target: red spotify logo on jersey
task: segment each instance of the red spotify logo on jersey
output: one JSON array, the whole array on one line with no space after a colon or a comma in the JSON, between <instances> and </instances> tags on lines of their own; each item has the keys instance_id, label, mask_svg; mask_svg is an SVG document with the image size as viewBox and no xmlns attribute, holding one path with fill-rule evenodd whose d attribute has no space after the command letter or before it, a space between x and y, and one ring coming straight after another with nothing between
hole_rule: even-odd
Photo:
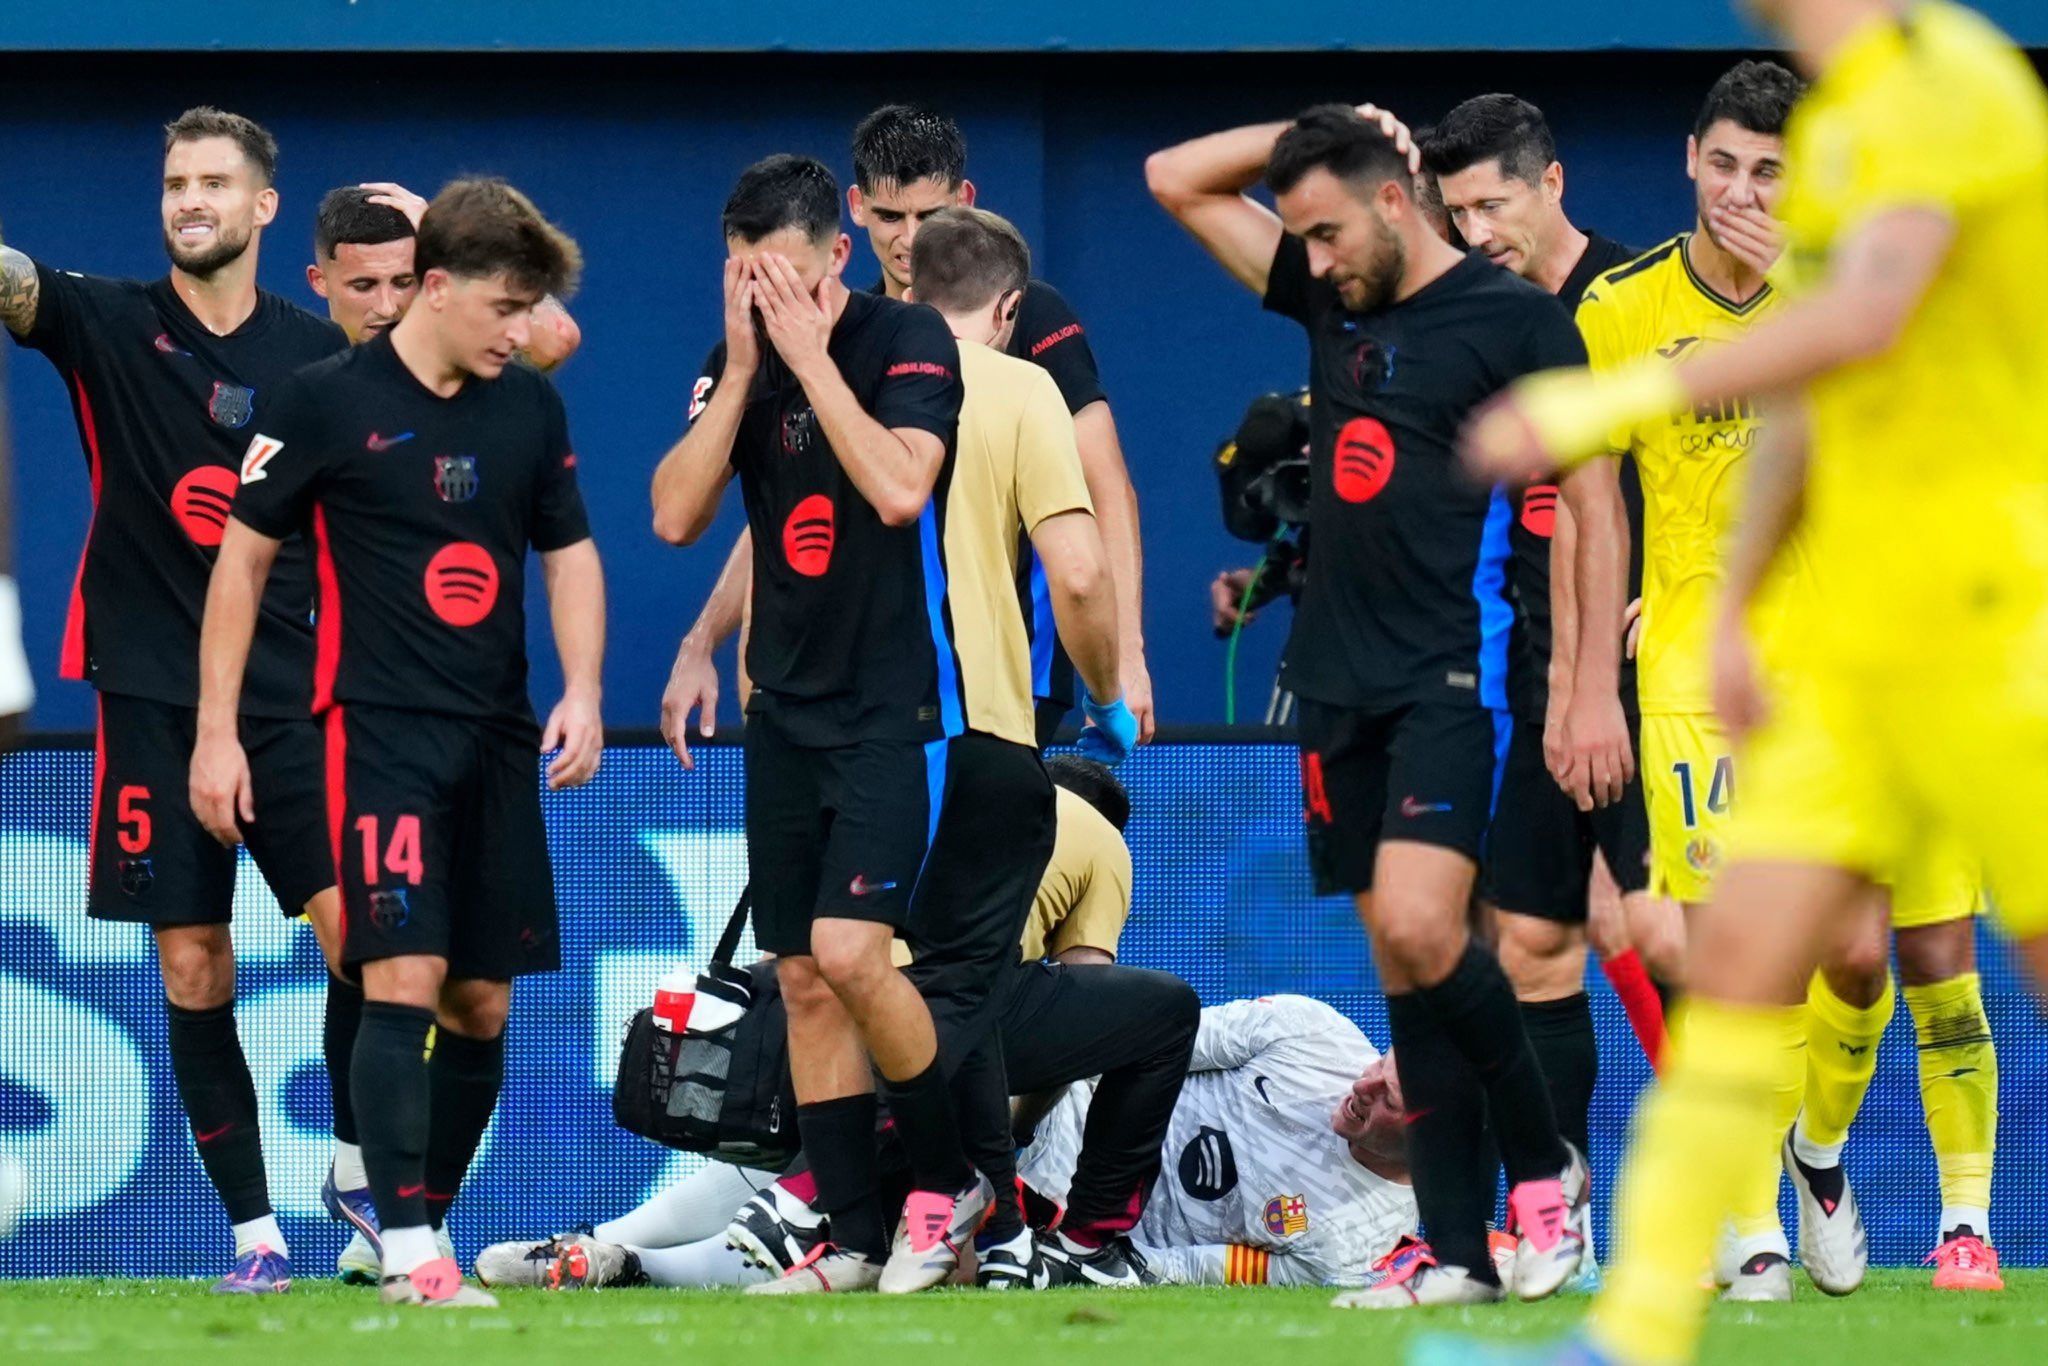
<instances>
[{"instance_id":1,"label":"red spotify logo on jersey","mask_svg":"<svg viewBox=\"0 0 2048 1366\"><path fill-rule=\"evenodd\" d=\"M783 546L788 563L800 574L809 577L821 577L829 567L835 543L835 508L827 496L815 494L800 501L790 514L783 529Z\"/></svg>"},{"instance_id":2,"label":"red spotify logo on jersey","mask_svg":"<svg viewBox=\"0 0 2048 1366\"><path fill-rule=\"evenodd\" d=\"M1531 535L1547 539L1553 536L1559 492L1557 486L1550 484L1532 485L1524 491L1520 516L1521 526Z\"/></svg>"},{"instance_id":3,"label":"red spotify logo on jersey","mask_svg":"<svg viewBox=\"0 0 2048 1366\"><path fill-rule=\"evenodd\" d=\"M220 544L238 485L238 478L235 470L213 465L202 465L188 472L174 487L171 498L171 508L189 538L198 546L213 548Z\"/></svg>"},{"instance_id":4,"label":"red spotify logo on jersey","mask_svg":"<svg viewBox=\"0 0 2048 1366\"><path fill-rule=\"evenodd\" d=\"M499 576L496 564L486 549L474 543L456 542L444 547L430 559L424 578L424 589L429 606L444 622L457 627L472 627L489 615L498 597Z\"/></svg>"},{"instance_id":5,"label":"red spotify logo on jersey","mask_svg":"<svg viewBox=\"0 0 2048 1366\"><path fill-rule=\"evenodd\" d=\"M1335 443L1334 488L1339 497L1349 503L1365 503L1379 495L1390 480L1395 464L1395 450L1392 436L1383 423L1369 416L1360 416L1347 421L1339 432Z\"/></svg>"}]
</instances>

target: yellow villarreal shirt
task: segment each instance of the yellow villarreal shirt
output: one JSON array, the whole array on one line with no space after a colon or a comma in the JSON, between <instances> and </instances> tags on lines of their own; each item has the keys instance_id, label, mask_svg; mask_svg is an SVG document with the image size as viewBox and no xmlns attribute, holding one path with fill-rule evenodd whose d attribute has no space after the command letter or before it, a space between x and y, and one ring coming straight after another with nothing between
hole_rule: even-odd
<instances>
[{"instance_id":1,"label":"yellow villarreal shirt","mask_svg":"<svg viewBox=\"0 0 2048 1366\"><path fill-rule=\"evenodd\" d=\"M1695 407L1618 430L1609 438L1613 449L1635 459L1643 490L1643 629L1638 652L1638 697L1644 714L1690 714L1711 712L1710 634L1724 572L1725 545L1743 495L1746 462L1762 431L1754 403L1736 401ZM1653 356L1674 365L1708 348L1734 339L1779 306L1779 294L1770 286L1740 304L1721 296L1699 279L1687 259L1687 233L1600 277L1586 292L1576 315L1594 370L1627 368ZM1768 658L1787 626L1788 609L1809 591L1810 569L1803 546L1794 540L1759 605L1757 622Z\"/></svg>"},{"instance_id":2,"label":"yellow villarreal shirt","mask_svg":"<svg viewBox=\"0 0 2048 1366\"><path fill-rule=\"evenodd\" d=\"M1048 517L1071 511L1092 512L1071 416L1052 377L1040 367L964 340L960 344L964 396L951 483L943 492L945 572L969 728L1036 748L1030 645L1016 583L1020 526L1027 534Z\"/></svg>"},{"instance_id":3,"label":"yellow villarreal shirt","mask_svg":"<svg viewBox=\"0 0 2048 1366\"><path fill-rule=\"evenodd\" d=\"M1970 660L1977 648L1998 649L2048 607L2048 187L2048 94L2020 52L1981 16L1951 4L1929 3L1865 26L1842 47L1796 111L1787 133L1791 179L1783 214L1790 240L1789 283L1793 290L1826 274L1829 259L1873 219L1892 211L1933 210L1953 222L1956 236L1941 273L1889 352L1816 380L1808 393L1813 439L1807 501L1807 534L1828 581L1821 623L1827 653L1840 661L1878 665Z\"/></svg>"}]
</instances>

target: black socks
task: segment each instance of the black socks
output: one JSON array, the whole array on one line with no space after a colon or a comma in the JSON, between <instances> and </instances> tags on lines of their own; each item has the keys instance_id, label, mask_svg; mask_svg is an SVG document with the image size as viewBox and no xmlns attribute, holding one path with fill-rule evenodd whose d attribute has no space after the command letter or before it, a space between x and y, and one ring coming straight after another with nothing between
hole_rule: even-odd
<instances>
[{"instance_id":1,"label":"black socks","mask_svg":"<svg viewBox=\"0 0 2048 1366\"><path fill-rule=\"evenodd\" d=\"M231 1223L240 1224L271 1214L260 1142L257 1100L253 1081L237 1035L232 1002L207 1010L187 1010L167 1001L168 1042L175 1083L191 1125L202 1165L223 1203Z\"/></svg>"}]
</instances>

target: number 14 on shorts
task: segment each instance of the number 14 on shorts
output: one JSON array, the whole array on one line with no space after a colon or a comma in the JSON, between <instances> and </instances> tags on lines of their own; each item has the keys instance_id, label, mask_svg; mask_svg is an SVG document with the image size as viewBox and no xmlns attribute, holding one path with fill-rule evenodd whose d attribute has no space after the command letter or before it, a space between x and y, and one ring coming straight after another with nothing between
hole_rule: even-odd
<instances>
[{"instance_id":1,"label":"number 14 on shorts","mask_svg":"<svg viewBox=\"0 0 2048 1366\"><path fill-rule=\"evenodd\" d=\"M1733 796L1733 771L1732 756L1723 755L1714 760L1711 778L1706 795L1706 810L1712 815L1724 815L1729 810ZM1683 823L1687 829L1696 828L1698 813L1694 775L1695 765L1688 760L1672 763L1671 769L1678 781Z\"/></svg>"},{"instance_id":2,"label":"number 14 on shorts","mask_svg":"<svg viewBox=\"0 0 2048 1366\"><path fill-rule=\"evenodd\" d=\"M391 821L388 842L381 845L381 871L403 878L408 885L418 886L423 880L423 860L421 850L420 819L415 815L400 815ZM374 886L380 882L380 818L372 813L357 816L355 827L360 839L363 885Z\"/></svg>"}]
</instances>

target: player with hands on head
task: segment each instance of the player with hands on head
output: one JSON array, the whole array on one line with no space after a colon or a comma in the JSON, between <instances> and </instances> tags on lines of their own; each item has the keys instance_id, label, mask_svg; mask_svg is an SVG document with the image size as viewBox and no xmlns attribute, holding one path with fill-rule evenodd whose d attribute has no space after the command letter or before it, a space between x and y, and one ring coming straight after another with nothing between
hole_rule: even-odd
<instances>
[{"instance_id":1,"label":"player with hands on head","mask_svg":"<svg viewBox=\"0 0 2048 1366\"><path fill-rule=\"evenodd\" d=\"M1467 913L1512 719L1506 704L1506 491L1475 484L1456 468L1454 442L1470 411L1509 377L1580 359L1585 350L1554 297L1446 243L1413 192L1421 157L1406 129L1379 108L1327 106L1307 110L1296 121L1233 129L1152 154L1145 171L1154 195L1234 277L1307 329L1311 343L1311 532L1314 546L1281 677L1300 700L1303 797L1311 864L1321 893L1349 893L1372 941L1405 1092L1414 1112L1415 1192L1433 1248L1346 1308L1490 1302L1504 1293L1485 1239L1494 1182L1481 1176L1483 1115L1491 1113L1510 1182L1510 1212L1522 1236L1511 1279L1523 1299L1551 1295L1577 1272L1586 1246L1576 1218L1589 1193L1585 1161L1562 1138L1510 984L1490 951L1469 934ZM1277 214L1246 195L1262 177L1274 192Z\"/></svg>"}]
</instances>

